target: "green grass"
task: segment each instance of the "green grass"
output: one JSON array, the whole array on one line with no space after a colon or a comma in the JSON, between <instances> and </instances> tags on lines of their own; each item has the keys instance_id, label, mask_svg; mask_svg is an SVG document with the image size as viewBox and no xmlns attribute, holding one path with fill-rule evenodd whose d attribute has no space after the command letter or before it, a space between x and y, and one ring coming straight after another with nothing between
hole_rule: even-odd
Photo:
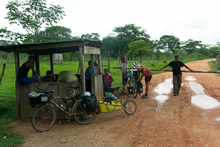
<instances>
[{"instance_id":1,"label":"green grass","mask_svg":"<svg viewBox=\"0 0 220 147\"><path fill-rule=\"evenodd\" d=\"M15 69L13 61L6 65L5 73L2 81L2 85L0 87L0 141L0 146L16 146L22 143L25 137L17 133L12 132L10 128L6 126L8 122L12 121L15 117L15 79L16 81L15 74ZM111 63L110 70L112 75L114 79L113 86L120 86L120 95L123 95L122 88L122 75L120 69L113 69L113 67L117 67L121 66L118 61L113 60ZM73 73L77 73L79 64L76 60L71 62L63 62L63 64L56 64L54 65L54 69L56 74L64 70L69 70L73 72ZM150 68L157 68L155 69L161 68L170 62L170 61L165 62L167 63L162 63L158 61L150 61L147 66L147 61L142 60L144 61L140 64L142 64ZM49 62L44 62L40 64L40 69L41 75L45 75L46 71L50 69L50 65ZM101 66L103 71L104 68L108 68L108 63L105 59ZM133 64L133 61L128 61L128 66ZM184 60L183 62L187 63L185 62L196 61L194 60ZM0 72L1 72L3 65L2 63L0 66ZM31 77L33 73L29 72L29 77ZM157 74L162 72L152 72L153 74ZM139 65L139 61L135 61L138 63ZM88 65L86 64L85 69ZM85 63L87 63L87 61L86 59Z\"/></svg>"},{"instance_id":2,"label":"green grass","mask_svg":"<svg viewBox=\"0 0 220 147\"><path fill-rule=\"evenodd\" d=\"M217 71L216 61L210 61L209 64L211 68L212 71ZM220 73L215 73L218 74L220 77Z\"/></svg>"}]
</instances>

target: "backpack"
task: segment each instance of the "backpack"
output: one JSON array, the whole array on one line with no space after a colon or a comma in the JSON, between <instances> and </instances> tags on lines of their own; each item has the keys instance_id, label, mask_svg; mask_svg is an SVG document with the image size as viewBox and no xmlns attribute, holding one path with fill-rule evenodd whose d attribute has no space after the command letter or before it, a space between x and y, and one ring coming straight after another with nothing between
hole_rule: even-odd
<instances>
[{"instance_id":1,"label":"backpack","mask_svg":"<svg viewBox=\"0 0 220 147\"><path fill-rule=\"evenodd\" d=\"M143 86L141 82L139 81L137 81L137 85L138 89L137 91L138 93L142 93L143 91Z\"/></svg>"},{"instance_id":2,"label":"backpack","mask_svg":"<svg viewBox=\"0 0 220 147\"><path fill-rule=\"evenodd\" d=\"M84 107L87 113L88 112L95 112L96 110L97 103L97 99L96 99L95 95L90 95L92 96L84 96L83 98L84 106L86 107Z\"/></svg>"}]
</instances>

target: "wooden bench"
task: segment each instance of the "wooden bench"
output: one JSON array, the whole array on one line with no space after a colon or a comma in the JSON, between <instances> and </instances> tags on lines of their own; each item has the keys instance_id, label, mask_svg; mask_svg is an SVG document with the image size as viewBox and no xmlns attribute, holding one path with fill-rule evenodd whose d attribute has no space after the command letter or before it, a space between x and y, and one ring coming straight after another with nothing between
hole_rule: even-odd
<instances>
[{"instance_id":1,"label":"wooden bench","mask_svg":"<svg viewBox=\"0 0 220 147\"><path fill-rule=\"evenodd\" d=\"M104 93L107 92L112 92L113 95L119 98L119 91L118 93L119 89L119 86L110 86L112 87L107 87L104 92Z\"/></svg>"}]
</instances>

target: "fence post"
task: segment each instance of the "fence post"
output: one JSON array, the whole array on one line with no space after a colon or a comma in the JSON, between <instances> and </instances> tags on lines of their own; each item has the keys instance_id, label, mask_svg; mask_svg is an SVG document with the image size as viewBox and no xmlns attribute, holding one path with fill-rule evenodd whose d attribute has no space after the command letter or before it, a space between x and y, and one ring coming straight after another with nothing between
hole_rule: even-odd
<instances>
[{"instance_id":1,"label":"fence post","mask_svg":"<svg viewBox=\"0 0 220 147\"><path fill-rule=\"evenodd\" d=\"M220 55L217 55L216 60L217 70L220 70Z\"/></svg>"},{"instance_id":2,"label":"fence post","mask_svg":"<svg viewBox=\"0 0 220 147\"><path fill-rule=\"evenodd\" d=\"M122 63L122 78L123 90L125 88L126 84L126 75L127 61L127 56L126 55L122 55L121 57Z\"/></svg>"},{"instance_id":3,"label":"fence post","mask_svg":"<svg viewBox=\"0 0 220 147\"><path fill-rule=\"evenodd\" d=\"M110 52L108 52L108 71L110 74Z\"/></svg>"}]
</instances>

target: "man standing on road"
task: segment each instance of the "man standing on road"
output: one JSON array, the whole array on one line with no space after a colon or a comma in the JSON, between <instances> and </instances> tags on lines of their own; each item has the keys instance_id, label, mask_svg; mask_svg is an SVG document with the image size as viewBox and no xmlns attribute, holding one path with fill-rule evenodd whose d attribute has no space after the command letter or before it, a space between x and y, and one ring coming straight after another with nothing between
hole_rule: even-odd
<instances>
[{"instance_id":1,"label":"man standing on road","mask_svg":"<svg viewBox=\"0 0 220 147\"><path fill-rule=\"evenodd\" d=\"M182 80L182 76L181 67L185 66L185 67L191 71L193 71L181 61L179 61L179 56L176 55L175 57L175 61L172 61L168 64L162 68L161 69L161 70L167 67L168 66L172 67L173 75L173 90L174 96L175 96L179 95L179 91L181 87Z\"/></svg>"}]
</instances>

